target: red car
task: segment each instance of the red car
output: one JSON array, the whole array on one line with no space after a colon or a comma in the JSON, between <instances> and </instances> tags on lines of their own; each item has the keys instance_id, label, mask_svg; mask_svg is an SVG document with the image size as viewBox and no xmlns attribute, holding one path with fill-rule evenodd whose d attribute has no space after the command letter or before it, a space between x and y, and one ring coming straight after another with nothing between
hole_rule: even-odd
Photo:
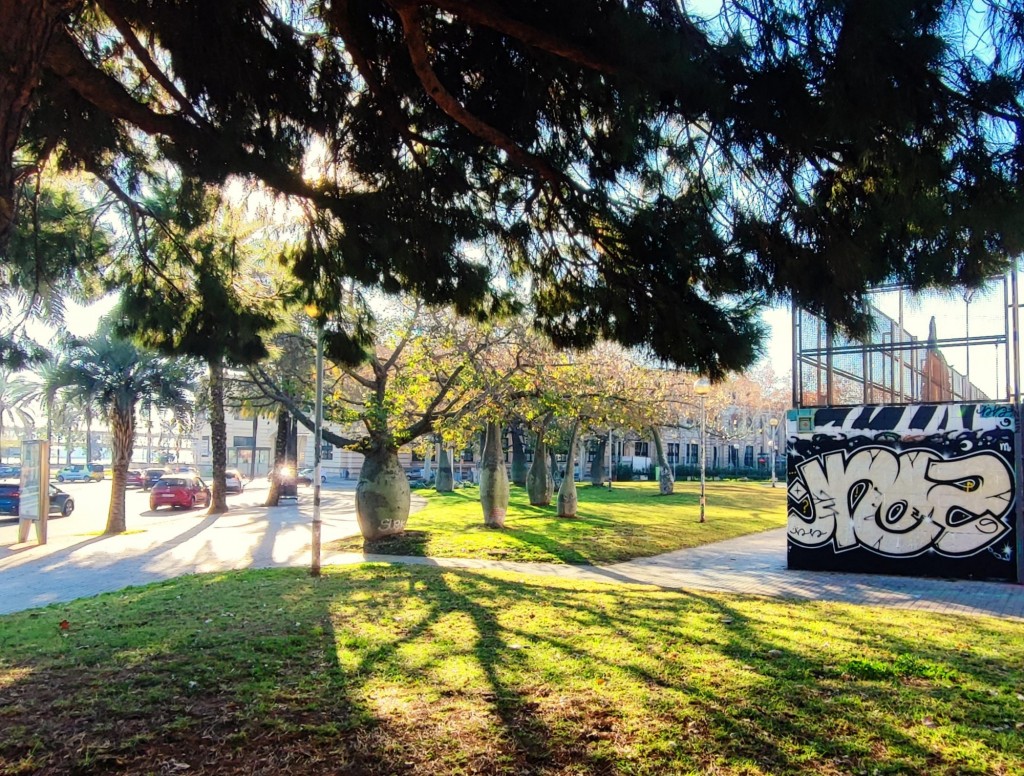
<instances>
[{"instance_id":1,"label":"red car","mask_svg":"<svg viewBox=\"0 0 1024 776\"><path fill-rule=\"evenodd\" d=\"M137 487L142 488L143 484L143 474L142 470L136 469L129 469L127 472L126 487Z\"/></svg>"},{"instance_id":2,"label":"red car","mask_svg":"<svg viewBox=\"0 0 1024 776\"><path fill-rule=\"evenodd\" d=\"M173 508L190 508L198 505L209 506L211 499L210 490L201 478L196 475L188 474L167 474L159 479L154 485L150 494L150 510L156 510L159 506L167 505Z\"/></svg>"}]
</instances>

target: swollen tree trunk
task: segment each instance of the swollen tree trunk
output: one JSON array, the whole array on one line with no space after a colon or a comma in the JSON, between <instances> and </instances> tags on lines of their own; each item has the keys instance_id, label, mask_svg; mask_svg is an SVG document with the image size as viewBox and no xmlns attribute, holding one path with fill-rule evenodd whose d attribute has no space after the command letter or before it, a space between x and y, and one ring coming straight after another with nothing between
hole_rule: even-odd
<instances>
[{"instance_id":1,"label":"swollen tree trunk","mask_svg":"<svg viewBox=\"0 0 1024 776\"><path fill-rule=\"evenodd\" d=\"M608 442L607 437L601 437L591 465L590 480L592 485L597 486L603 485L606 476L604 463Z\"/></svg>"},{"instance_id":2,"label":"swollen tree trunk","mask_svg":"<svg viewBox=\"0 0 1024 776\"><path fill-rule=\"evenodd\" d=\"M454 479L452 465L450 457L446 448L442 447L439 455L438 468L436 482L436 492L452 492L454 489Z\"/></svg>"},{"instance_id":3,"label":"swollen tree trunk","mask_svg":"<svg viewBox=\"0 0 1024 776\"><path fill-rule=\"evenodd\" d=\"M364 540L372 540L404 532L410 511L410 490L407 476L399 461L396 449L385 447L378 447L366 452L356 489L356 508L358 524Z\"/></svg>"},{"instance_id":4,"label":"swollen tree trunk","mask_svg":"<svg viewBox=\"0 0 1024 776\"><path fill-rule=\"evenodd\" d=\"M527 490L530 504L534 506L546 506L550 505L554 491L552 478L548 468L547 444L543 441L543 431L538 434L532 463L527 476Z\"/></svg>"},{"instance_id":5,"label":"swollen tree trunk","mask_svg":"<svg viewBox=\"0 0 1024 776\"><path fill-rule=\"evenodd\" d=\"M280 481L278 473L286 461L289 423L289 414L285 408L279 407L277 415L277 430L275 438L273 467L270 479L270 488L264 506L278 506L280 495Z\"/></svg>"},{"instance_id":6,"label":"swollen tree trunk","mask_svg":"<svg viewBox=\"0 0 1024 776\"><path fill-rule=\"evenodd\" d=\"M527 481L528 469L522 431L518 426L513 425L510 429L512 447L511 476L512 483L519 486L525 486Z\"/></svg>"},{"instance_id":7,"label":"swollen tree trunk","mask_svg":"<svg viewBox=\"0 0 1024 776\"><path fill-rule=\"evenodd\" d=\"M498 423L488 422L481 460L480 479L480 497L485 525L492 528L503 528L510 497L509 481L501 448L501 429Z\"/></svg>"},{"instance_id":8,"label":"swollen tree trunk","mask_svg":"<svg viewBox=\"0 0 1024 776\"><path fill-rule=\"evenodd\" d=\"M135 433L134 399L122 407L114 406L109 417L112 439L111 495L105 534L114 534L123 533L126 529L125 489L128 471L132 457Z\"/></svg>"},{"instance_id":9,"label":"swollen tree trunk","mask_svg":"<svg viewBox=\"0 0 1024 776\"><path fill-rule=\"evenodd\" d=\"M422 471L423 480L429 482L432 475L432 464L434 453L435 443L429 443L426 449L424 464Z\"/></svg>"},{"instance_id":10,"label":"swollen tree trunk","mask_svg":"<svg viewBox=\"0 0 1024 776\"><path fill-rule=\"evenodd\" d=\"M211 446L213 469L211 502L207 514L213 515L227 512L225 475L226 471L226 425L224 409L224 393L223 362L219 360L210 360L209 365Z\"/></svg>"},{"instance_id":11,"label":"swollen tree trunk","mask_svg":"<svg viewBox=\"0 0 1024 776\"><path fill-rule=\"evenodd\" d=\"M557 454L553 447L549 446L548 449L549 463L549 467L553 490L559 483L559 468L557 458Z\"/></svg>"},{"instance_id":12,"label":"swollen tree trunk","mask_svg":"<svg viewBox=\"0 0 1024 776\"><path fill-rule=\"evenodd\" d=\"M566 473L559 488L557 500L558 517L572 518L576 516L578 507L578 496L574 478L573 468L576 456L578 428L578 422L573 426L569 446Z\"/></svg>"},{"instance_id":13,"label":"swollen tree trunk","mask_svg":"<svg viewBox=\"0 0 1024 776\"><path fill-rule=\"evenodd\" d=\"M661 495L669 495L673 493L674 489L674 478L672 470L665 456L663 441L660 432L657 427L652 426L651 431L655 446L657 464L659 468L659 491Z\"/></svg>"}]
</instances>

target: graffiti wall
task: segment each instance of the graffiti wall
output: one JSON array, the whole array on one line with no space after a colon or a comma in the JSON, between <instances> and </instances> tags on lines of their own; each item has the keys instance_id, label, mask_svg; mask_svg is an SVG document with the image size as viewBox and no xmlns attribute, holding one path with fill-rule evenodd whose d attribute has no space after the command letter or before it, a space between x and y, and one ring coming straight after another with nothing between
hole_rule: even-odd
<instances>
[{"instance_id":1,"label":"graffiti wall","mask_svg":"<svg viewBox=\"0 0 1024 776\"><path fill-rule=\"evenodd\" d=\"M790 568L1009 580L1016 581L1015 482L1014 466L1016 418L1011 405L983 404L895 406L790 411L788 421L788 560Z\"/></svg>"}]
</instances>

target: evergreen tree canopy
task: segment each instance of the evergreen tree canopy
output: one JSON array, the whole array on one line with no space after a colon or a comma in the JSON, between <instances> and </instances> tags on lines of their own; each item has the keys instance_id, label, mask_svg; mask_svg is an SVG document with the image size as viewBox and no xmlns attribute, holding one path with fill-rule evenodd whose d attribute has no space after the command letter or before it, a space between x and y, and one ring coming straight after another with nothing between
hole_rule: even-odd
<instances>
[{"instance_id":1,"label":"evergreen tree canopy","mask_svg":"<svg viewBox=\"0 0 1024 776\"><path fill-rule=\"evenodd\" d=\"M318 236L295 266L323 309L333 308L342 277L485 316L498 302L490 281L525 290L537 322L560 345L585 345L603 336L716 376L753 360L763 334L755 313L766 302L790 298L856 334L867 327L864 289L894 279L915 286L977 285L1021 249L1021 175L1024 158L1021 51L1024 4L1019 0L723 0L720 4L679 0L274 0L41 0L32 4L0 0L0 56L6 67L0 90L0 240L16 218L15 181L45 156L129 182L157 154L209 183L241 175L307 202L317 216Z\"/></svg>"}]
</instances>

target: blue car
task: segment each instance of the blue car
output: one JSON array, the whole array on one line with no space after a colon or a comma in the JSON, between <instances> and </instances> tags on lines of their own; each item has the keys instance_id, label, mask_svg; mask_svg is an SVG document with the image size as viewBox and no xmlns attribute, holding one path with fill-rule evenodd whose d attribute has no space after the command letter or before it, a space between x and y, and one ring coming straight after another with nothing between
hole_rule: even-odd
<instances>
[{"instance_id":1,"label":"blue car","mask_svg":"<svg viewBox=\"0 0 1024 776\"><path fill-rule=\"evenodd\" d=\"M89 467L85 465L78 464L66 466L59 470L56 478L58 482L89 482L94 481L93 474Z\"/></svg>"},{"instance_id":2,"label":"blue car","mask_svg":"<svg viewBox=\"0 0 1024 776\"><path fill-rule=\"evenodd\" d=\"M20 509L20 483L0 483L0 514L18 516ZM72 496L50 484L49 489L49 514L55 516L68 516L74 511L75 505Z\"/></svg>"}]
</instances>

